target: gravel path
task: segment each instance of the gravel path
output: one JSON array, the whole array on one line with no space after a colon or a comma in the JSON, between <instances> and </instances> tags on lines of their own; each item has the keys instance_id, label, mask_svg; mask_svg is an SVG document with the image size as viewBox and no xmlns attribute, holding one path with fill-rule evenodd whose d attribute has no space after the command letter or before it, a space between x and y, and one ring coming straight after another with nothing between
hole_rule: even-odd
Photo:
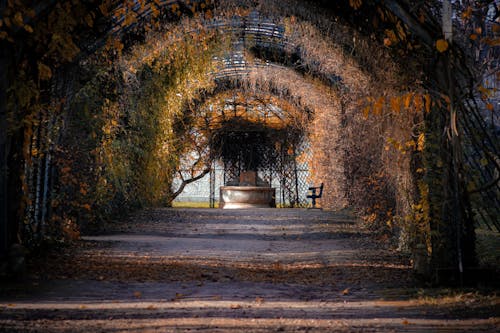
<instances>
[{"instance_id":1,"label":"gravel path","mask_svg":"<svg viewBox=\"0 0 500 333\"><path fill-rule=\"evenodd\" d=\"M152 209L141 211L122 223L108 226L98 235L86 236L79 242L48 254L30 267L30 279L22 283L3 286L0 295L0 332L194 332L326 332L497 332L500 326L500 300L495 294L459 293L444 294L416 288L412 276L409 258L382 246L348 214L296 209L226 210L191 209Z\"/></svg>"}]
</instances>

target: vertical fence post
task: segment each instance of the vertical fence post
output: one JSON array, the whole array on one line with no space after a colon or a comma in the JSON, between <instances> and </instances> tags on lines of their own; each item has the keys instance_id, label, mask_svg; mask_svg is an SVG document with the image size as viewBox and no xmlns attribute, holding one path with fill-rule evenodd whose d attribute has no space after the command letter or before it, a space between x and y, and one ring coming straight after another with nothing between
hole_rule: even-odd
<instances>
[{"instance_id":1,"label":"vertical fence post","mask_svg":"<svg viewBox=\"0 0 500 333\"><path fill-rule=\"evenodd\" d=\"M216 178L215 171L215 167L216 165L214 160L212 163L212 166L210 172L210 199L209 197L210 204L210 208L215 208L215 186Z\"/></svg>"}]
</instances>

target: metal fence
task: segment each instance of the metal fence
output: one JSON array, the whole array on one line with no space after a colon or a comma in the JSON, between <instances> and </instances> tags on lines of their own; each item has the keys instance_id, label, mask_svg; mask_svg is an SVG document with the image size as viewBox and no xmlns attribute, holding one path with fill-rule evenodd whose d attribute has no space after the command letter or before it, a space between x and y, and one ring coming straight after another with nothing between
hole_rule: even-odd
<instances>
[{"instance_id":1,"label":"metal fence","mask_svg":"<svg viewBox=\"0 0 500 333\"><path fill-rule=\"evenodd\" d=\"M309 149L300 149L300 161L298 160L299 150L295 151L291 155L287 152L282 154L278 163L268 164L262 167L257 170L257 176L263 181L272 187L276 189L276 203L277 207L307 207L309 202L306 196L310 185L309 177L310 175L309 169L311 154ZM176 201L187 202L202 202L209 203L210 207L215 208L220 200L220 187L226 185L232 179L237 179L242 169L237 165L226 165L221 161L214 161L210 173L196 182L187 185L183 192L176 199ZM174 188L180 183L180 179L174 180Z\"/></svg>"}]
</instances>

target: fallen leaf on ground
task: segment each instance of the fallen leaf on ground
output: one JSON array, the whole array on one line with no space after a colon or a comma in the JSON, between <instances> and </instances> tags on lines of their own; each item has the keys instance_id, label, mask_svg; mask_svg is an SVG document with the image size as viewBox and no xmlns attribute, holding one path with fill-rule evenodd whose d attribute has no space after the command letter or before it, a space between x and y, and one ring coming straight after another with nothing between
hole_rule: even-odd
<instances>
[{"instance_id":1,"label":"fallen leaf on ground","mask_svg":"<svg viewBox=\"0 0 500 333\"><path fill-rule=\"evenodd\" d=\"M260 297L256 297L255 302L259 304L263 303L264 301L264 299Z\"/></svg>"}]
</instances>

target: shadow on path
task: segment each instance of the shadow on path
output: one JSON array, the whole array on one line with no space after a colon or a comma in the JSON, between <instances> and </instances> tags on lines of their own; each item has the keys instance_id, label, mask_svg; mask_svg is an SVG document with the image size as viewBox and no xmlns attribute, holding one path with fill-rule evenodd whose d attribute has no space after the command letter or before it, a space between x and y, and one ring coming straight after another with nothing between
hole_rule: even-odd
<instances>
[{"instance_id":1,"label":"shadow on path","mask_svg":"<svg viewBox=\"0 0 500 333\"><path fill-rule=\"evenodd\" d=\"M27 283L4 286L0 298L0 331L16 332L141 332L174 331L256 332L273 331L308 332L336 331L345 332L418 332L497 331L499 323L499 299L496 295L476 297L468 293L444 297L420 297L412 277L409 258L376 243L354 218L347 214L319 211L283 209L243 210L234 211L199 209L151 209L142 211L122 223L109 226L99 234L84 237L81 241L59 251L53 251L31 267L31 280Z\"/></svg>"}]
</instances>

